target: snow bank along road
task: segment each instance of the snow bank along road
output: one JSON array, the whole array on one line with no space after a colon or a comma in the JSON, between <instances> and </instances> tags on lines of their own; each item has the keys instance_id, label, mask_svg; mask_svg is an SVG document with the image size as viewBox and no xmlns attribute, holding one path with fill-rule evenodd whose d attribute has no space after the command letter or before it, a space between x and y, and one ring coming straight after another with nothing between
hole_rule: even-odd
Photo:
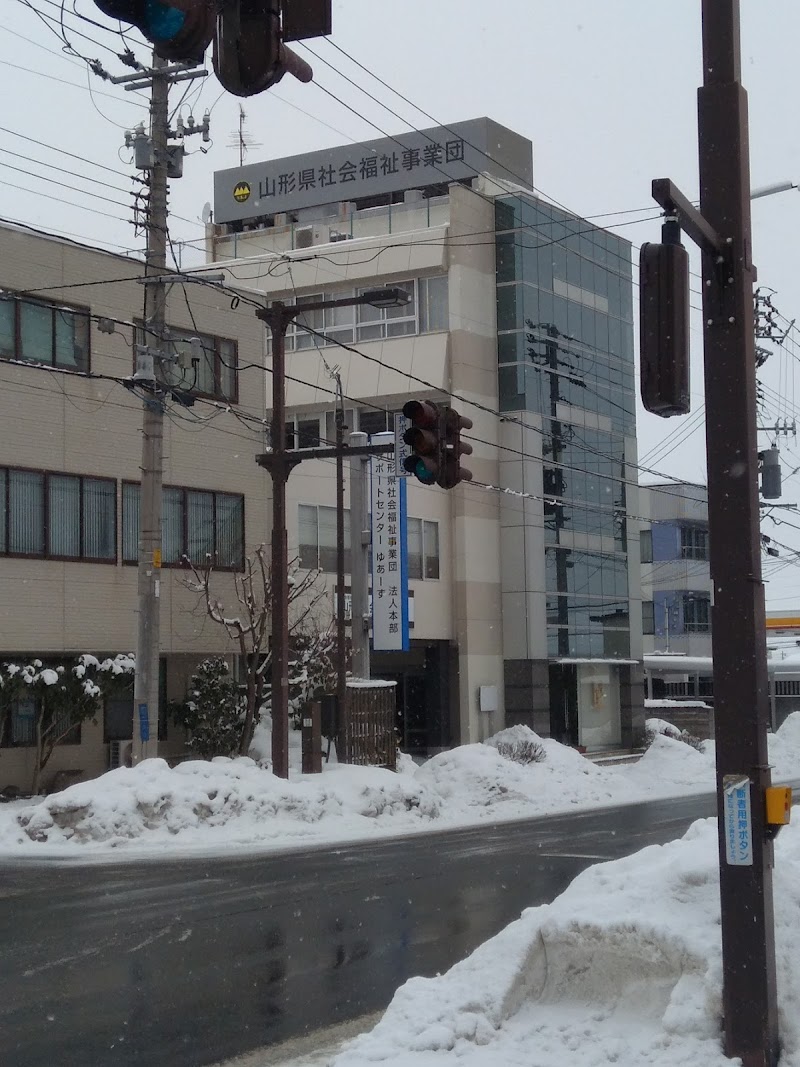
<instances>
[{"instance_id":1,"label":"snow bank along road","mask_svg":"<svg viewBox=\"0 0 800 1067\"><path fill-rule=\"evenodd\" d=\"M197 1067L381 1008L409 975L441 972L518 916L524 907L552 901L583 867L678 837L695 819L715 813L713 795L694 796L340 846L289 850L262 855L188 856L179 860L135 858L116 864L5 858L0 879L0 938L5 947L0 979L0 1021L4 1062L20 1067L127 1067Z\"/></svg>"}]
</instances>

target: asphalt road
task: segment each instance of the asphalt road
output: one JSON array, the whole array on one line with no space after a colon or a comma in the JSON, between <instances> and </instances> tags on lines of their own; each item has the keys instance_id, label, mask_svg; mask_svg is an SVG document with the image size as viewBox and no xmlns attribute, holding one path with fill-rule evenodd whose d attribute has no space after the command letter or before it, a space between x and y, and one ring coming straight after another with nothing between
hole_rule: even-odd
<instances>
[{"instance_id":1,"label":"asphalt road","mask_svg":"<svg viewBox=\"0 0 800 1067\"><path fill-rule=\"evenodd\" d=\"M584 867L678 837L694 819L714 814L714 796L707 795L334 847L262 855L149 859L106 864L32 860L4 862L0 876L0 1062L6 1067L199 1067L381 1009L406 977L441 972L519 915L523 908L553 900Z\"/></svg>"}]
</instances>

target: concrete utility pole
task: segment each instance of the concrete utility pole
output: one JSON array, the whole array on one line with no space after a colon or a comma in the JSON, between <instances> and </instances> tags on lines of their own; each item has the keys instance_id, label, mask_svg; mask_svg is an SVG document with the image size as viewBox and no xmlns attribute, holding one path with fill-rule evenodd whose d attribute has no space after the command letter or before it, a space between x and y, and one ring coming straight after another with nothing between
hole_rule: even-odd
<instances>
[{"instance_id":1,"label":"concrete utility pole","mask_svg":"<svg viewBox=\"0 0 800 1067\"><path fill-rule=\"evenodd\" d=\"M140 365L152 383L152 393L143 399L138 580L138 622L134 687L133 764L158 752L161 550L163 447L163 400L158 391L160 369L157 359L145 356ZM148 280L166 274L168 166L167 152L169 120L168 109L169 82L163 72L169 64L154 53L150 107L150 134L152 149L147 226L143 344L145 348L161 346L165 330L166 287L163 281Z\"/></svg>"},{"instance_id":2,"label":"concrete utility pole","mask_svg":"<svg viewBox=\"0 0 800 1067\"><path fill-rule=\"evenodd\" d=\"M744 1067L775 1067L779 1054L772 876L774 827L767 822L768 790L771 782L767 746L769 713L759 514L753 283L756 275L751 259L750 187L747 100L741 81L740 0L702 0L704 86L698 91L700 188L700 211L666 178L653 182L653 197L702 249L705 377L710 559L714 596L712 636L713 648L723 972L723 1021L725 1054L741 1058Z\"/></svg>"},{"instance_id":3,"label":"concrete utility pole","mask_svg":"<svg viewBox=\"0 0 800 1067\"><path fill-rule=\"evenodd\" d=\"M132 761L134 765L145 758L157 756L158 747L162 492L164 392L161 388L163 360L169 358L163 347L166 338L167 208L169 165L169 126L168 95L171 82L205 76L205 71L191 71L182 66L172 66L154 52L152 70L111 79L128 90L151 87L149 140L140 131L130 142L136 149L137 165L149 172L149 200L147 214L147 241L145 274L143 343L137 346L135 382L146 391L143 407L138 562L138 624L135 668Z\"/></svg>"}]
</instances>

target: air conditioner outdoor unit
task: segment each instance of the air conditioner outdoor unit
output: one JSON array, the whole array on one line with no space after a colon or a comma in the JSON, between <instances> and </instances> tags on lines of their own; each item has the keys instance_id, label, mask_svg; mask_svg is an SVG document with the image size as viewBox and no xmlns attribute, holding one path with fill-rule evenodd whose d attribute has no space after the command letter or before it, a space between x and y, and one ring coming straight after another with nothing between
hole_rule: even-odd
<instances>
[{"instance_id":1,"label":"air conditioner outdoor unit","mask_svg":"<svg viewBox=\"0 0 800 1067\"><path fill-rule=\"evenodd\" d=\"M330 243L334 243L344 241L351 239L350 234L335 230L331 230L329 236Z\"/></svg>"},{"instance_id":2,"label":"air conditioner outdoor unit","mask_svg":"<svg viewBox=\"0 0 800 1067\"><path fill-rule=\"evenodd\" d=\"M296 248L309 248L313 246L314 240L314 230L310 227L303 227L295 230L295 239L294 243Z\"/></svg>"},{"instance_id":3,"label":"air conditioner outdoor unit","mask_svg":"<svg viewBox=\"0 0 800 1067\"><path fill-rule=\"evenodd\" d=\"M109 771L124 766L130 766L132 759L132 752L133 742L129 740L127 741L113 741L109 742Z\"/></svg>"}]
</instances>

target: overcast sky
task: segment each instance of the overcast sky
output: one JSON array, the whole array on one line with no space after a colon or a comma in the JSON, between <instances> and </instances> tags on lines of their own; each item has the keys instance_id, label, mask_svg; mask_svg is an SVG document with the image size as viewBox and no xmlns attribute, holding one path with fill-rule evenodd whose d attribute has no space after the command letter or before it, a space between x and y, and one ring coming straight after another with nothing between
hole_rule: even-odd
<instances>
[{"instance_id":1,"label":"overcast sky","mask_svg":"<svg viewBox=\"0 0 800 1067\"><path fill-rule=\"evenodd\" d=\"M700 80L700 0L671 0L667 20L664 5L638 0L500 0L490 5L472 0L406 0L398 5L372 0L334 0L334 42L416 105L444 123L487 115L532 139L536 189L582 215L625 212L601 221L637 244L659 238L658 210L633 212L650 206L650 179L668 175L692 198L697 197L696 90ZM4 18L0 31L0 175L3 185L0 215L120 250L143 247L130 224L131 157L124 148L124 130L146 119L145 98L100 81L78 57L65 54L59 36L60 0L3 0ZM353 64L324 39L309 43L334 69L297 47L315 68L315 82L305 86L286 78L276 89L245 102L251 162L381 136L435 123ZM752 187L800 177L800 149L795 128L800 7L796 0L743 0L743 75L750 99ZM234 141L240 102L223 94L213 76L189 86L181 113L200 119L211 108L213 144L202 154L198 137L190 139L184 179L172 183L171 206L173 235L180 240L200 240L202 206L212 199L212 172L239 163ZM753 239L760 284L776 290L775 304L787 319L800 318L800 284L793 247L800 220L800 194L793 190L753 202ZM701 316L693 311L693 415L667 421L639 412L639 449L641 462L659 472L705 483L705 446L702 416ZM90 0L66 0L64 24L74 49L116 75L125 72L116 56L123 42ZM762 425L793 418L800 335L795 329L761 373L767 392ZM766 570L769 607L800 610L800 567L769 565ZM785 503L800 501L800 449L795 438L781 437ZM800 550L800 515L776 510L781 527L766 519L762 530L784 544ZM102 29L77 19L72 10L104 24ZM185 91L180 85L172 90L175 105ZM759 435L765 448L774 435Z\"/></svg>"}]
</instances>

